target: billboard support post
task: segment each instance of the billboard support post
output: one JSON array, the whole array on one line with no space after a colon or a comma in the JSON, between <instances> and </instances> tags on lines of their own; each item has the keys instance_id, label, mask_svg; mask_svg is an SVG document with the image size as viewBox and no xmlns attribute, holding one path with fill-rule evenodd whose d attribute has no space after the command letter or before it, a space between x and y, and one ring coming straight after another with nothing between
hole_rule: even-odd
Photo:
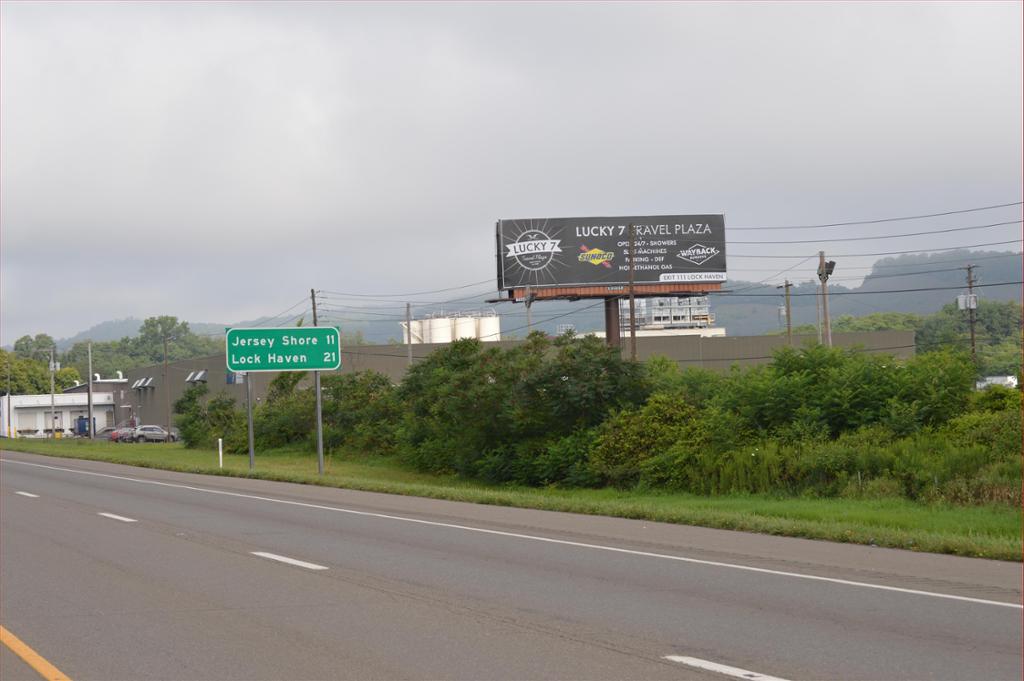
<instances>
[{"instance_id":1,"label":"billboard support post","mask_svg":"<svg viewBox=\"0 0 1024 681\"><path fill-rule=\"evenodd\" d=\"M604 298L606 342L609 347L621 347L620 332L619 297L616 296L612 297Z\"/></svg>"},{"instance_id":2,"label":"billboard support post","mask_svg":"<svg viewBox=\"0 0 1024 681\"><path fill-rule=\"evenodd\" d=\"M533 300L531 286L527 284L525 291L525 301L527 321L527 337L532 331L532 313L531 309Z\"/></svg>"},{"instance_id":3,"label":"billboard support post","mask_svg":"<svg viewBox=\"0 0 1024 681\"><path fill-rule=\"evenodd\" d=\"M637 358L636 333L635 302L635 225L630 222L629 229L629 312L630 334L630 351L631 361L635 362Z\"/></svg>"}]
</instances>

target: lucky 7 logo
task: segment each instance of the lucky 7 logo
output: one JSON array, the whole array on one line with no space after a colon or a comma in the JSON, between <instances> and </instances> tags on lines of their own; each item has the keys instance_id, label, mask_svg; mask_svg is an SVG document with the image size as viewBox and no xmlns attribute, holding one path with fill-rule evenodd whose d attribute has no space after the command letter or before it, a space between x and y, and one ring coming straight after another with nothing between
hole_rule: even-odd
<instances>
[{"instance_id":1,"label":"lucky 7 logo","mask_svg":"<svg viewBox=\"0 0 1024 681\"><path fill-rule=\"evenodd\" d=\"M577 259L581 262L588 262L596 266L601 265L608 269L611 269L610 261L614 258L614 252L607 252L597 248L590 249L585 245L580 245L580 253Z\"/></svg>"},{"instance_id":2,"label":"lucky 7 logo","mask_svg":"<svg viewBox=\"0 0 1024 681\"><path fill-rule=\"evenodd\" d=\"M528 229L520 234L513 243L506 244L507 249L506 258L513 258L525 270L536 271L544 269L551 263L555 253L561 252L559 239L552 239L546 233L536 229Z\"/></svg>"}]
</instances>

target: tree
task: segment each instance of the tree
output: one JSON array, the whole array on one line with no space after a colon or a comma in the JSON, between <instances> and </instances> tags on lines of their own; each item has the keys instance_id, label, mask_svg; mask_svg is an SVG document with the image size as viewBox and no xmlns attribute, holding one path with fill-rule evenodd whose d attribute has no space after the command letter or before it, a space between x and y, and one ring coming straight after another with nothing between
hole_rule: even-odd
<instances>
[{"instance_id":1,"label":"tree","mask_svg":"<svg viewBox=\"0 0 1024 681\"><path fill-rule=\"evenodd\" d=\"M7 394L8 387L7 376L10 375L10 389L12 394L45 394L50 392L50 375L48 361L22 358L11 352L0 350L0 392ZM74 367L64 367L55 374L54 380L56 391L61 392L66 388L74 385L75 381L81 381L81 376Z\"/></svg>"},{"instance_id":2,"label":"tree","mask_svg":"<svg viewBox=\"0 0 1024 681\"><path fill-rule=\"evenodd\" d=\"M200 336L191 331L187 323L172 316L160 316L146 319L141 326L139 335L135 337L125 337L118 341L93 342L93 372L107 377L119 370L124 371L141 366L160 363L164 360L164 341L166 337L168 358L172 361L216 354L223 350L223 339ZM76 368L82 376L88 374L88 342L77 343L61 356L61 361Z\"/></svg>"},{"instance_id":3,"label":"tree","mask_svg":"<svg viewBox=\"0 0 1024 681\"><path fill-rule=\"evenodd\" d=\"M34 337L26 335L16 340L13 348L16 355L24 359L48 360L50 351L55 348L55 342L52 337L44 333L39 333Z\"/></svg>"}]
</instances>

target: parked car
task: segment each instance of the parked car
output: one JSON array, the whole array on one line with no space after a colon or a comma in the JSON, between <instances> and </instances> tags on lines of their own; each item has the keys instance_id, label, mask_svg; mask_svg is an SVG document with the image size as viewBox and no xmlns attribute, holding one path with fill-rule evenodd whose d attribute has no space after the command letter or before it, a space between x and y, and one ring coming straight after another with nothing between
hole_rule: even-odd
<instances>
[{"instance_id":1,"label":"parked car","mask_svg":"<svg viewBox=\"0 0 1024 681\"><path fill-rule=\"evenodd\" d=\"M135 427L121 427L113 431L110 436L110 440L113 442L132 442L134 439L134 435Z\"/></svg>"},{"instance_id":2,"label":"parked car","mask_svg":"<svg viewBox=\"0 0 1024 681\"><path fill-rule=\"evenodd\" d=\"M139 427L134 430L133 439L136 442L164 442L168 441L168 433L163 427L154 425L145 425ZM178 437L176 433L172 430L169 437L171 442L177 441Z\"/></svg>"},{"instance_id":3,"label":"parked car","mask_svg":"<svg viewBox=\"0 0 1024 681\"><path fill-rule=\"evenodd\" d=\"M109 426L98 430L95 435L95 439L109 440L113 440L113 434L117 429L111 426Z\"/></svg>"}]
</instances>

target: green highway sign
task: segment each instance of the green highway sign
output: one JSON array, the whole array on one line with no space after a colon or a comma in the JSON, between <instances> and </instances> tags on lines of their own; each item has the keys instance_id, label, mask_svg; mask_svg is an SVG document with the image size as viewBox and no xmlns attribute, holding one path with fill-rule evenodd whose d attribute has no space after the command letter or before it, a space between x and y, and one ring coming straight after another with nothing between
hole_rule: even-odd
<instances>
[{"instance_id":1,"label":"green highway sign","mask_svg":"<svg viewBox=\"0 0 1024 681\"><path fill-rule=\"evenodd\" d=\"M234 372L309 371L340 369L341 364L339 346L339 329L332 327L272 327L268 328L229 328L226 332L226 358L227 370Z\"/></svg>"}]
</instances>

